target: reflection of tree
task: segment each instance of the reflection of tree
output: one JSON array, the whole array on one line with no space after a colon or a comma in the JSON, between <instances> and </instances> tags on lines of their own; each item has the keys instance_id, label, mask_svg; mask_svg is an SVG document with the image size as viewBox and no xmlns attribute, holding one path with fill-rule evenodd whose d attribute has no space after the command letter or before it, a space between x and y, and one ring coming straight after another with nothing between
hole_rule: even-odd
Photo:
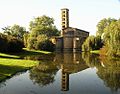
<instances>
[{"instance_id":1,"label":"reflection of tree","mask_svg":"<svg viewBox=\"0 0 120 94\"><path fill-rule=\"evenodd\" d=\"M91 67L96 67L98 69L97 74L104 82L104 83L106 86L111 88L111 90L118 91L116 90L120 89L120 60L114 60L109 57L110 58L106 57L101 57L101 58L95 55L89 53L86 53L82 54L82 56L86 62L87 65Z\"/></svg>"},{"instance_id":2,"label":"reflection of tree","mask_svg":"<svg viewBox=\"0 0 120 94\"><path fill-rule=\"evenodd\" d=\"M88 66L91 67L101 66L100 61L98 55L89 53L90 52L86 53L83 52L82 55L82 57Z\"/></svg>"},{"instance_id":3,"label":"reflection of tree","mask_svg":"<svg viewBox=\"0 0 120 94\"><path fill-rule=\"evenodd\" d=\"M34 83L36 84L36 83L40 85L40 86L44 86L54 82L54 78L57 71L57 70L56 66L52 63L48 63L50 64L43 62L45 63L42 63L36 66L32 69L31 68L30 75L30 79L33 80Z\"/></svg>"},{"instance_id":4,"label":"reflection of tree","mask_svg":"<svg viewBox=\"0 0 120 94\"><path fill-rule=\"evenodd\" d=\"M47 61L53 61L55 56L53 55L55 54L40 54L38 55L33 55L25 56L24 59L29 60L34 60Z\"/></svg>"},{"instance_id":5,"label":"reflection of tree","mask_svg":"<svg viewBox=\"0 0 120 94\"><path fill-rule=\"evenodd\" d=\"M112 90L117 91L120 87L120 61L118 60L113 60L109 58L101 58L101 62L103 63L104 67L98 67L98 72L97 73L100 78L104 81L106 86L111 88Z\"/></svg>"}]
</instances>

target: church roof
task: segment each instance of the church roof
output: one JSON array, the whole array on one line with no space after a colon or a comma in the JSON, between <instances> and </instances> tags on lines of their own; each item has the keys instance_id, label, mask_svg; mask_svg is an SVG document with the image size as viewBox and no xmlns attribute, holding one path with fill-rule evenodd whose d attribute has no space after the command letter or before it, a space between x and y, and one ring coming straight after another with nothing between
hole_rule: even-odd
<instances>
[{"instance_id":1,"label":"church roof","mask_svg":"<svg viewBox=\"0 0 120 94\"><path fill-rule=\"evenodd\" d=\"M89 33L89 32L81 29L70 27L62 29L65 31L80 31L84 32Z\"/></svg>"}]
</instances>

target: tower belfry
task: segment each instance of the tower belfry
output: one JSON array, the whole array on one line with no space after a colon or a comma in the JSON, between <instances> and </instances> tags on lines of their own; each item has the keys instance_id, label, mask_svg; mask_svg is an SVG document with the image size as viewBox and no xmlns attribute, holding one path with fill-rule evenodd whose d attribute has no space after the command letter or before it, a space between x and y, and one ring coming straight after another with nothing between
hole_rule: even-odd
<instances>
[{"instance_id":1,"label":"tower belfry","mask_svg":"<svg viewBox=\"0 0 120 94\"><path fill-rule=\"evenodd\" d=\"M62 10L61 8L62 20L62 30L61 35L63 35L63 31L64 29L69 27L69 9L65 8L63 8Z\"/></svg>"},{"instance_id":2,"label":"tower belfry","mask_svg":"<svg viewBox=\"0 0 120 94\"><path fill-rule=\"evenodd\" d=\"M56 42L54 42L56 45L56 51L64 51L62 52L74 51L72 52L82 51L82 45L85 40L89 35L89 32L76 28L70 27L69 24L69 9L65 8L64 8L62 9L61 10L61 27L62 25L61 30L61 36L55 38Z\"/></svg>"}]
</instances>

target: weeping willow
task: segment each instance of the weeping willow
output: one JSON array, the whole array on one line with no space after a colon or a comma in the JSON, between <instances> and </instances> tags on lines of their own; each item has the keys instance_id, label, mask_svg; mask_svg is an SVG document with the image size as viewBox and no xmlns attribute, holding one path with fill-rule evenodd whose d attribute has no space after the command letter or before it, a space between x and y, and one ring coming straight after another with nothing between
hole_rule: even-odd
<instances>
[{"instance_id":1,"label":"weeping willow","mask_svg":"<svg viewBox=\"0 0 120 94\"><path fill-rule=\"evenodd\" d=\"M119 21L113 22L108 26L105 28L105 31L103 39L104 41L105 48L107 49L107 53L105 54L112 56L120 56L120 20L117 20Z\"/></svg>"}]
</instances>

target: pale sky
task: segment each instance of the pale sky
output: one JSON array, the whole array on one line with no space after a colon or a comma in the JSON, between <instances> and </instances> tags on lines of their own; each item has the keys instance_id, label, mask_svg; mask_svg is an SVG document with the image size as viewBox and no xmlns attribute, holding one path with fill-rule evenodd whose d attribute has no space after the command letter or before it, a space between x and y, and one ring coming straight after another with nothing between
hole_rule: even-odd
<instances>
[{"instance_id":1,"label":"pale sky","mask_svg":"<svg viewBox=\"0 0 120 94\"><path fill-rule=\"evenodd\" d=\"M119 0L0 0L0 29L6 26L10 26L16 24L20 25L27 28L28 31L29 26L29 22L35 17L46 15L54 18L55 22L55 24L60 31L61 27L61 9L63 8L67 8L69 9L69 13L70 19L69 18L70 23L70 27L73 27L85 30L89 32L93 35L93 34L95 35L96 30L96 26L99 21L104 18L108 18L109 17L119 19L120 17L120 4ZM1 29L0 30L1 32Z\"/></svg>"}]
</instances>

